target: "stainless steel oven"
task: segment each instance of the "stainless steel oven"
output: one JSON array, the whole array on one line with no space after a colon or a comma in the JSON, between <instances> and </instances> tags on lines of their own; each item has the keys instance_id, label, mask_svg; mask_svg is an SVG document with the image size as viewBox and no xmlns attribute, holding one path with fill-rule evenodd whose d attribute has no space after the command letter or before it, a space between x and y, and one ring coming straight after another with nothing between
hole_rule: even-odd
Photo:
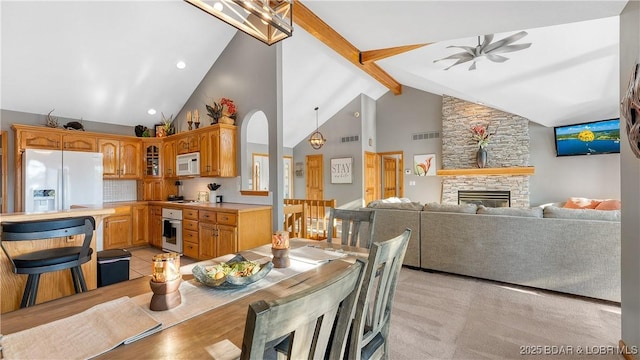
<instances>
[{"instance_id":1,"label":"stainless steel oven","mask_svg":"<svg viewBox=\"0 0 640 360\"><path fill-rule=\"evenodd\" d=\"M162 211L162 246L163 250L182 254L183 250L182 225L182 210L163 208Z\"/></svg>"}]
</instances>

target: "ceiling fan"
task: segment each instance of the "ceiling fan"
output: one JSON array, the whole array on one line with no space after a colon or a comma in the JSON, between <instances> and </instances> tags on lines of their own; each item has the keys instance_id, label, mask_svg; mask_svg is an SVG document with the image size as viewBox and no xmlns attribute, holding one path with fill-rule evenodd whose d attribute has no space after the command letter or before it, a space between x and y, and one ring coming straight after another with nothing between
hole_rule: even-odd
<instances>
[{"instance_id":1,"label":"ceiling fan","mask_svg":"<svg viewBox=\"0 0 640 360\"><path fill-rule=\"evenodd\" d=\"M447 70L454 66L473 60L472 64L468 70L475 70L477 61L483 57L495 62L501 63L506 61L508 58L497 54L512 52L522 50L530 47L531 43L518 44L510 45L527 35L527 31L521 31L517 33L498 41L491 43L494 34L484 35L484 41L480 44L480 36L478 36L478 45L474 47L468 46L447 46L447 48L459 48L465 51L457 53L441 59L434 60L434 63L445 60L458 59L454 64L444 69Z\"/></svg>"}]
</instances>

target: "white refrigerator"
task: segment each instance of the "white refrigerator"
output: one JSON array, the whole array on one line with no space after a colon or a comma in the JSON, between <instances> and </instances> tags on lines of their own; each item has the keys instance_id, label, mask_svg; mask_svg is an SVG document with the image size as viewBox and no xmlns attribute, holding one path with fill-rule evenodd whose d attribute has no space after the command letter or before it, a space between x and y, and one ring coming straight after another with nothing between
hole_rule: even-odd
<instances>
[{"instance_id":1,"label":"white refrigerator","mask_svg":"<svg viewBox=\"0 0 640 360\"><path fill-rule=\"evenodd\" d=\"M103 205L103 153L68 151L27 149L23 155L24 183L24 212L37 212L69 209L71 205Z\"/></svg>"}]
</instances>

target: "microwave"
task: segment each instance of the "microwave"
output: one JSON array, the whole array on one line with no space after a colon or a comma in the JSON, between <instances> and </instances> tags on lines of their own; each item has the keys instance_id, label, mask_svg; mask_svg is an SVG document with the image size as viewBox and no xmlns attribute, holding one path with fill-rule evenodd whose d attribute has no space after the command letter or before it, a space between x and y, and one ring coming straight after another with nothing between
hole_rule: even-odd
<instances>
[{"instance_id":1,"label":"microwave","mask_svg":"<svg viewBox=\"0 0 640 360\"><path fill-rule=\"evenodd\" d=\"M200 152L196 152L192 153L177 155L176 160L176 167L178 176L190 176L199 175L200 169Z\"/></svg>"}]
</instances>

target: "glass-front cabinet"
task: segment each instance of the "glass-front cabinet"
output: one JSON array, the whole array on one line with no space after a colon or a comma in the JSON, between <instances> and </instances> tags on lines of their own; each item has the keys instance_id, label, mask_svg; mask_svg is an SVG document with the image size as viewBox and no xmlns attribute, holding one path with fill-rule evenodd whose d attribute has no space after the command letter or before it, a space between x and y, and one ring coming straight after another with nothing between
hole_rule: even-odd
<instances>
[{"instance_id":1,"label":"glass-front cabinet","mask_svg":"<svg viewBox=\"0 0 640 360\"><path fill-rule=\"evenodd\" d=\"M162 146L161 140L151 139L144 139L144 145L143 149L144 159L144 177L149 178L162 177L161 166L161 156Z\"/></svg>"}]
</instances>

